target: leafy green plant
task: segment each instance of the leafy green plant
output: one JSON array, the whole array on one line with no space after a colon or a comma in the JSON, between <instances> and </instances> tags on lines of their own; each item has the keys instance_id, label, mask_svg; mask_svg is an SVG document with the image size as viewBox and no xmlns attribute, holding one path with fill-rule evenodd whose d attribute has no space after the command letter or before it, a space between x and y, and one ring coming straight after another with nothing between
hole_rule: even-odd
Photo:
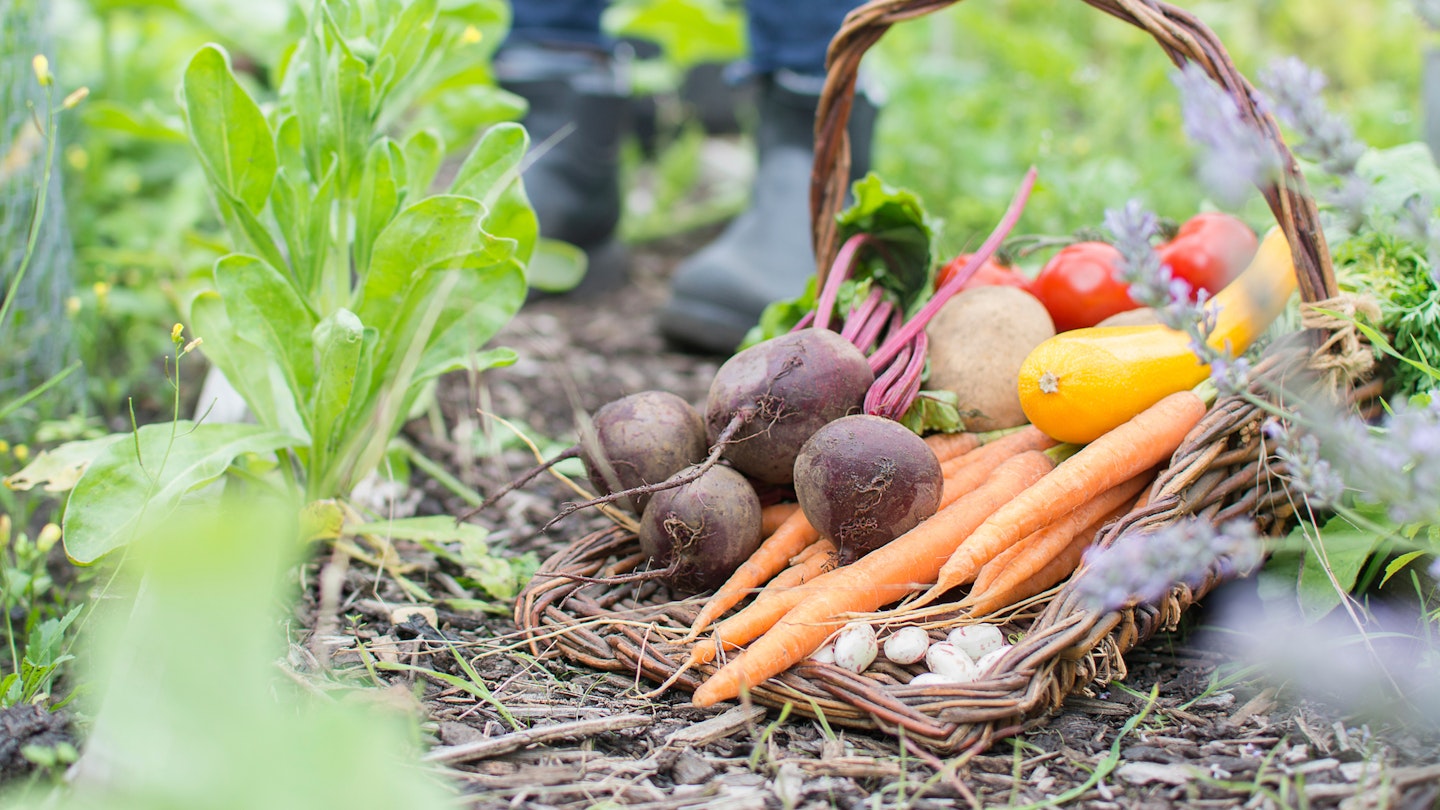
<instances>
[{"instance_id":1,"label":"leafy green plant","mask_svg":"<svg viewBox=\"0 0 1440 810\"><path fill-rule=\"evenodd\" d=\"M436 130L410 126L411 107L460 81L451 62L472 63L462 52L485 40L480 28L504 21L504 7L491 0L442 7L438 0L332 0L312 6L303 34L278 67L275 98L262 106L237 74L225 49L207 44L192 57L180 85L188 138L197 155L233 250L214 262L211 287L190 302L190 316L197 338L175 358L199 346L244 397L257 425L181 423L142 426L124 440L98 440L68 503L64 524L66 549L72 558L86 564L140 535L242 459L280 453L280 465L246 462L242 474L301 492L307 501L341 497L378 466L429 380L455 369L481 370L513 361L512 351L482 348L522 304L538 226L517 174L529 140L520 126L502 123L485 131L439 194L431 194L447 148ZM484 108L500 118L514 111L500 99Z\"/></svg>"},{"instance_id":2,"label":"leafy green plant","mask_svg":"<svg viewBox=\"0 0 1440 810\"><path fill-rule=\"evenodd\" d=\"M386 806L443 807L450 791L418 762L419 718L403 688L392 694L358 688L314 672L279 670L287 645L284 605L294 602L297 552L294 493L258 492L234 498L215 510L191 510L137 539L109 596L90 619L77 652L83 680L91 686L78 700L79 712L89 719L83 751L63 784L37 783L24 794L0 797L3 807L157 808L162 807L273 808Z\"/></svg>"}]
</instances>

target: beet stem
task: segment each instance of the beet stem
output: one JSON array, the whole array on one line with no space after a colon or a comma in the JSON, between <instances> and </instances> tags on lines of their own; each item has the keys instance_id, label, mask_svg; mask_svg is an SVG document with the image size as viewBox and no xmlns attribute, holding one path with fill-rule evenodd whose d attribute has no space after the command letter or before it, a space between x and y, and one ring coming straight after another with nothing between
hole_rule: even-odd
<instances>
[{"instance_id":1,"label":"beet stem","mask_svg":"<svg viewBox=\"0 0 1440 810\"><path fill-rule=\"evenodd\" d=\"M878 341L881 334L897 308L893 302L886 300L881 303L866 321L853 343L863 351L867 349Z\"/></svg>"},{"instance_id":2,"label":"beet stem","mask_svg":"<svg viewBox=\"0 0 1440 810\"><path fill-rule=\"evenodd\" d=\"M883 300L883 290L879 285L875 285L865 300L858 307L854 307L846 318L840 335L855 344L863 351L866 347L858 342L858 337L862 332L868 320Z\"/></svg>"},{"instance_id":3,"label":"beet stem","mask_svg":"<svg viewBox=\"0 0 1440 810\"><path fill-rule=\"evenodd\" d=\"M916 333L922 331L934 316L960 289L983 263L991 257L1018 222L1028 200L1036 179L1036 169L1032 166L1027 172L999 223L966 264L940 287L920 311L908 322L896 332L890 335L882 345L871 357L872 368L887 364L906 345L910 343Z\"/></svg>"},{"instance_id":4,"label":"beet stem","mask_svg":"<svg viewBox=\"0 0 1440 810\"><path fill-rule=\"evenodd\" d=\"M831 316L836 303L841 285L853 274L860 250L872 241L873 237L865 233L857 233L846 240L838 252L824 283L816 307L815 329L828 329Z\"/></svg>"},{"instance_id":5,"label":"beet stem","mask_svg":"<svg viewBox=\"0 0 1440 810\"><path fill-rule=\"evenodd\" d=\"M456 517L456 524L462 523L491 506L508 493L528 483L539 475L562 461L578 457L581 451L580 445L575 445L565 450L553 457L527 470L518 477L502 487L478 505Z\"/></svg>"},{"instance_id":6,"label":"beet stem","mask_svg":"<svg viewBox=\"0 0 1440 810\"><path fill-rule=\"evenodd\" d=\"M864 408L865 413L875 416L886 416L884 394L892 388L896 381L900 378L913 350L913 346L906 344L892 361L876 378L870 389L866 393Z\"/></svg>"}]
</instances>

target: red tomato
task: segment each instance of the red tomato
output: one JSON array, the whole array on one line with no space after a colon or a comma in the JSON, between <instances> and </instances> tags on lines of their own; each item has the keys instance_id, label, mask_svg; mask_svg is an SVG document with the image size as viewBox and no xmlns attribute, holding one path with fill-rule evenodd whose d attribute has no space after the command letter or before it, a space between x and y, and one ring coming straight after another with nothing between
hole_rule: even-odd
<instances>
[{"instance_id":1,"label":"red tomato","mask_svg":"<svg viewBox=\"0 0 1440 810\"><path fill-rule=\"evenodd\" d=\"M1193 288L1201 288L1212 294L1221 289L1246 268L1257 250L1258 242L1256 234L1242 221L1230 215L1218 212L1206 212L1192 217L1181 226L1173 240L1157 248L1161 263L1170 267L1174 278L1185 279Z\"/></svg>"},{"instance_id":2,"label":"red tomato","mask_svg":"<svg viewBox=\"0 0 1440 810\"><path fill-rule=\"evenodd\" d=\"M1139 307L1130 297L1127 286L1115 278L1115 270L1120 266L1121 258L1119 251L1110 244L1101 242L1079 242L1063 248L1052 257L1029 286L1029 291L1041 300L1050 314L1057 330L1062 331L1091 326L1112 315Z\"/></svg>"},{"instance_id":3,"label":"red tomato","mask_svg":"<svg viewBox=\"0 0 1440 810\"><path fill-rule=\"evenodd\" d=\"M964 290L982 286L1009 286L1024 288L1030 283L1025 276L1013 268L1001 264L992 257L988 259L962 284L960 289ZM935 289L942 287L951 277L962 269L974 254L961 254L942 267L936 276Z\"/></svg>"}]
</instances>

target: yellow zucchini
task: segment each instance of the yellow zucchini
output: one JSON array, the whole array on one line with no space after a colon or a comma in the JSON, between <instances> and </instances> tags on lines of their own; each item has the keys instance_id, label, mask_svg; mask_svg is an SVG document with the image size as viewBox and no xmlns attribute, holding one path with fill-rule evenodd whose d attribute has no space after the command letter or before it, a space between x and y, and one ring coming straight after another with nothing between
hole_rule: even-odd
<instances>
[{"instance_id":1,"label":"yellow zucchini","mask_svg":"<svg viewBox=\"0 0 1440 810\"><path fill-rule=\"evenodd\" d=\"M1018 390L1023 410L1031 423L1059 441L1083 443L1093 440L1169 394L1193 387L1207 377L1210 371L1192 352L1188 335L1161 325L1082 328L1063 332L1040 344L1025 360L1019 373ZM1216 309L1216 327L1207 341L1216 348L1242 354L1284 309L1297 284L1289 246L1278 227L1266 235L1248 269L1212 298L1209 306Z\"/></svg>"}]
</instances>

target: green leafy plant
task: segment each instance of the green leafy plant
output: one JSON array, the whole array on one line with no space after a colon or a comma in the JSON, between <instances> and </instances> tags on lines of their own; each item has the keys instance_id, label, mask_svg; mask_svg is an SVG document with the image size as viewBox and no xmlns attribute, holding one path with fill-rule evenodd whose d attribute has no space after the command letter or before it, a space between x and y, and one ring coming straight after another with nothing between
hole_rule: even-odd
<instances>
[{"instance_id":1,"label":"green leafy plant","mask_svg":"<svg viewBox=\"0 0 1440 810\"><path fill-rule=\"evenodd\" d=\"M204 45L191 60L180 84L187 131L233 249L213 266L211 287L192 300L189 315L198 338L175 357L199 346L241 394L258 424L180 423L140 427L124 441L97 441L68 503L64 523L66 551L78 562L91 563L174 512L197 489L231 471L234 460L279 454L280 465L248 465L244 474L301 492L307 501L342 497L378 466L429 381L453 369L481 370L514 361L510 350L482 348L523 302L538 226L518 175L529 137L519 125L501 123L485 131L438 195L431 193L447 149L436 130L412 126L411 107L460 82L452 62L473 63L463 52L485 40L481 28L504 20L504 6L486 0L442 8L438 0L329 0L310 9L303 34L278 66L275 99L258 102L219 45ZM514 113L502 99L484 108L500 118Z\"/></svg>"}]
</instances>

